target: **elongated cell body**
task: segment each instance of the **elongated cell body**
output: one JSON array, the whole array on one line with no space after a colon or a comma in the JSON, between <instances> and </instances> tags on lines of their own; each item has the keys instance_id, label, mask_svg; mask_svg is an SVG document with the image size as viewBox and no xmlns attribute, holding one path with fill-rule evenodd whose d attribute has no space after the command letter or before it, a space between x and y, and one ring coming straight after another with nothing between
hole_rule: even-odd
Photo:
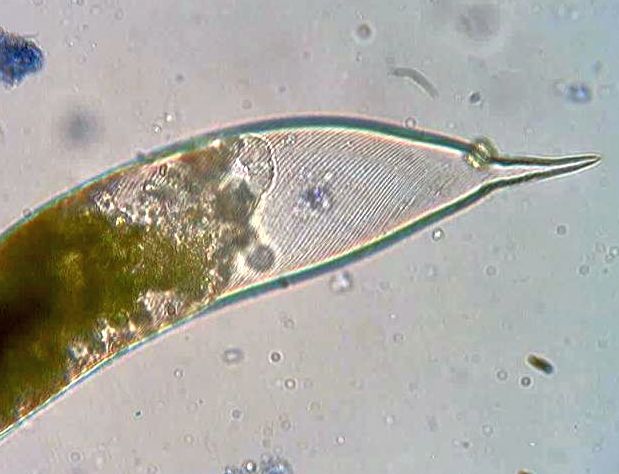
<instances>
[{"instance_id":1,"label":"elongated cell body","mask_svg":"<svg viewBox=\"0 0 619 474\"><path fill-rule=\"evenodd\" d=\"M573 172L593 165L600 157L590 154L553 158L500 156L487 139L474 142L364 119L313 116L287 118L243 124L210 132L140 157L52 200L6 231L0 240L0 423L5 435L23 420L107 361L170 327L191 318L216 302L228 301L294 275L306 275L344 257L351 257L476 201L492 189L522 181Z\"/></svg>"}]
</instances>

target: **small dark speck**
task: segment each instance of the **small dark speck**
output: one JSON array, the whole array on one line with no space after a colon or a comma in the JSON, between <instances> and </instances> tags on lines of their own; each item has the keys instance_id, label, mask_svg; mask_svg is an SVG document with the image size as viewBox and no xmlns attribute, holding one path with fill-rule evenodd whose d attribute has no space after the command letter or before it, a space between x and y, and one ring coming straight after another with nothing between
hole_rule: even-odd
<instances>
[{"instance_id":1,"label":"small dark speck","mask_svg":"<svg viewBox=\"0 0 619 474\"><path fill-rule=\"evenodd\" d=\"M27 75L35 73L42 69L44 62L43 51L32 41L24 38L7 32L0 28L0 81L4 83L7 87L13 87L18 85Z\"/></svg>"},{"instance_id":2,"label":"small dark speck","mask_svg":"<svg viewBox=\"0 0 619 474\"><path fill-rule=\"evenodd\" d=\"M472 105L476 105L480 104L482 99L481 94L480 92L476 91L474 92L472 92L469 96L469 101Z\"/></svg>"},{"instance_id":3,"label":"small dark speck","mask_svg":"<svg viewBox=\"0 0 619 474\"><path fill-rule=\"evenodd\" d=\"M548 360L538 355L533 354L529 354L526 360L532 367L542 372L547 375L552 375L555 370L554 365Z\"/></svg>"}]
</instances>

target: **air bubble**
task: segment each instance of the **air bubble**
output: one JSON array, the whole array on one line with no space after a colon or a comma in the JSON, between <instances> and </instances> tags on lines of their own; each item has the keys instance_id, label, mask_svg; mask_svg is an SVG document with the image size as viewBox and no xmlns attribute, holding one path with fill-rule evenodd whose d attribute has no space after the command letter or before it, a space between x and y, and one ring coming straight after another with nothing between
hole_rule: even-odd
<instances>
[{"instance_id":1,"label":"air bubble","mask_svg":"<svg viewBox=\"0 0 619 474\"><path fill-rule=\"evenodd\" d=\"M288 390L292 390L296 389L297 385L297 383L295 379L293 378L289 378L284 381L284 388L286 388Z\"/></svg>"},{"instance_id":2,"label":"air bubble","mask_svg":"<svg viewBox=\"0 0 619 474\"><path fill-rule=\"evenodd\" d=\"M485 274L490 277L496 276L498 272L498 271L496 267L492 265L488 265L485 269Z\"/></svg>"},{"instance_id":3,"label":"air bubble","mask_svg":"<svg viewBox=\"0 0 619 474\"><path fill-rule=\"evenodd\" d=\"M333 292L338 293L343 293L347 292L351 290L353 286L353 282L352 277L348 272L345 271L332 276L330 280L330 287Z\"/></svg>"},{"instance_id":4,"label":"air bubble","mask_svg":"<svg viewBox=\"0 0 619 474\"><path fill-rule=\"evenodd\" d=\"M522 376L520 379L520 385L525 388L527 388L531 386L533 382L530 376Z\"/></svg>"},{"instance_id":5,"label":"air bubble","mask_svg":"<svg viewBox=\"0 0 619 474\"><path fill-rule=\"evenodd\" d=\"M292 428L292 423L289 419L285 418L280 421L280 427L281 427L283 431L290 431Z\"/></svg>"},{"instance_id":6,"label":"air bubble","mask_svg":"<svg viewBox=\"0 0 619 474\"><path fill-rule=\"evenodd\" d=\"M184 374L184 372L182 369L178 368L176 369L175 369L173 373L174 377L178 379L178 378L182 378Z\"/></svg>"},{"instance_id":7,"label":"air bubble","mask_svg":"<svg viewBox=\"0 0 619 474\"><path fill-rule=\"evenodd\" d=\"M432 230L432 239L433 241L437 241L441 240L444 236L444 232L443 229L439 228Z\"/></svg>"},{"instance_id":8,"label":"air bubble","mask_svg":"<svg viewBox=\"0 0 619 474\"><path fill-rule=\"evenodd\" d=\"M505 381L508 377L508 372L503 369L499 369L496 374L497 379L501 381Z\"/></svg>"},{"instance_id":9,"label":"air bubble","mask_svg":"<svg viewBox=\"0 0 619 474\"><path fill-rule=\"evenodd\" d=\"M373 30L371 26L367 23L359 24L355 30L355 34L356 38L362 42L367 42L372 38L373 34Z\"/></svg>"},{"instance_id":10,"label":"air bubble","mask_svg":"<svg viewBox=\"0 0 619 474\"><path fill-rule=\"evenodd\" d=\"M339 445L343 445L345 442L345 437L342 435L338 435L335 439L336 444Z\"/></svg>"},{"instance_id":11,"label":"air bubble","mask_svg":"<svg viewBox=\"0 0 619 474\"><path fill-rule=\"evenodd\" d=\"M77 464L83 461L83 456L81 452L77 451L72 451L69 455L69 459L71 463Z\"/></svg>"},{"instance_id":12,"label":"air bubble","mask_svg":"<svg viewBox=\"0 0 619 474\"><path fill-rule=\"evenodd\" d=\"M254 473L258 472L258 464L253 460L247 460L243 462L242 472L243 474L248 473Z\"/></svg>"},{"instance_id":13,"label":"air bubble","mask_svg":"<svg viewBox=\"0 0 619 474\"><path fill-rule=\"evenodd\" d=\"M272 363L279 363L283 358L283 356L281 352L277 351L272 351L269 355L269 361Z\"/></svg>"},{"instance_id":14,"label":"air bubble","mask_svg":"<svg viewBox=\"0 0 619 474\"><path fill-rule=\"evenodd\" d=\"M404 125L406 128L413 129L417 127L417 120L413 117L407 117L404 121Z\"/></svg>"}]
</instances>

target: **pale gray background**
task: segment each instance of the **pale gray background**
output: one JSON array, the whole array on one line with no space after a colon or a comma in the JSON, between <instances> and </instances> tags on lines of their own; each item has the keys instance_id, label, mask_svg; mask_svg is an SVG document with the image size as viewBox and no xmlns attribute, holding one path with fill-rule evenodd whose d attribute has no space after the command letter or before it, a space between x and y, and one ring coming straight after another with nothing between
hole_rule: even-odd
<instances>
[{"instance_id":1,"label":"pale gray background","mask_svg":"<svg viewBox=\"0 0 619 474\"><path fill-rule=\"evenodd\" d=\"M231 307L193 322L130 355L76 388L0 445L0 473L220 473L224 467L274 451L289 460L296 473L515 473L522 468L537 473L619 473L618 361L619 355L617 282L619 273L618 162L617 156L619 4L615 0L482 2L482 8L455 1L293 1L1 0L0 27L35 38L46 54L46 68L13 90L0 90L0 224L4 227L51 196L143 151L233 120L302 111L359 113L401 121L413 116L420 126L465 136L488 135L509 152L551 153L597 151L606 156L599 168L577 175L499 192L471 210L440 224L445 237L433 241L432 227L371 258L345 268L352 287L336 292L329 275ZM432 99L409 80L388 74L393 66L418 68L435 86L439 97ZM547 377L524 363L529 352L542 353L556 364L556 374ZM572 81L584 81L593 92L590 103L574 103L567 92ZM242 360L225 363L223 354L231 347L242 351ZM282 351L283 360L275 365L268 361L270 350ZM469 104L468 95L479 90L482 104ZM357 28L369 24L370 37L358 37ZM520 386L522 375L534 380L528 389Z\"/></svg>"}]
</instances>

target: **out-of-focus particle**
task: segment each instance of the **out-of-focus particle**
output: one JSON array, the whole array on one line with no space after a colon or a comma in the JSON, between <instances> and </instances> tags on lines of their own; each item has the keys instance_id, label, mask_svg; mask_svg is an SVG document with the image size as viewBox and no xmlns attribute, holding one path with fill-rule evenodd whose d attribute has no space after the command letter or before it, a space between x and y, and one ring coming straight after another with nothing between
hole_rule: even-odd
<instances>
[{"instance_id":1,"label":"out-of-focus particle","mask_svg":"<svg viewBox=\"0 0 619 474\"><path fill-rule=\"evenodd\" d=\"M559 80L554 83L554 89L556 94L562 97L569 102L576 104L582 104L589 103L593 97L593 93L591 87L586 82L578 81L566 82L562 80Z\"/></svg>"},{"instance_id":2,"label":"out-of-focus particle","mask_svg":"<svg viewBox=\"0 0 619 474\"><path fill-rule=\"evenodd\" d=\"M576 82L567 85L566 92L566 98L570 101L574 103L587 103L591 101L592 97L592 92L590 87L586 83L582 82Z\"/></svg>"},{"instance_id":3,"label":"out-of-focus particle","mask_svg":"<svg viewBox=\"0 0 619 474\"><path fill-rule=\"evenodd\" d=\"M553 364L548 360L541 356L533 354L529 354L527 358L527 362L534 368L542 372L547 375L552 375L555 369Z\"/></svg>"},{"instance_id":4,"label":"out-of-focus particle","mask_svg":"<svg viewBox=\"0 0 619 474\"><path fill-rule=\"evenodd\" d=\"M18 85L27 75L35 73L42 69L44 61L42 50L32 41L16 35L7 32L0 28L0 81L4 83L6 87L13 87Z\"/></svg>"}]
</instances>

